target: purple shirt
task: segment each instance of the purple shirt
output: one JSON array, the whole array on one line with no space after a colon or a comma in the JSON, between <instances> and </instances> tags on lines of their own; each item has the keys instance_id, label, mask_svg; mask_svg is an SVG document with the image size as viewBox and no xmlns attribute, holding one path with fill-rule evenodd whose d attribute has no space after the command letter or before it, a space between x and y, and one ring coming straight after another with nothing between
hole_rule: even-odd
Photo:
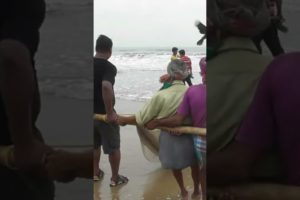
<instances>
[{"instance_id":1,"label":"purple shirt","mask_svg":"<svg viewBox=\"0 0 300 200\"><path fill-rule=\"evenodd\" d=\"M180 114L184 116L191 116L193 121L193 126L198 127L205 128L206 126L206 85L200 84L201 85L197 85L189 87L185 94L185 95L182 102L179 107L178 112Z\"/></svg>"},{"instance_id":2,"label":"purple shirt","mask_svg":"<svg viewBox=\"0 0 300 200\"><path fill-rule=\"evenodd\" d=\"M283 167L286 180L289 184L300 185L300 108L299 110L300 102L300 53L292 53L280 56L273 61L266 70L262 77L257 89L256 94L248 112L241 126L238 134L236 140L242 143L250 145L254 148L262 147L263 148L271 148L273 145L279 149L279 154Z\"/></svg>"}]
</instances>

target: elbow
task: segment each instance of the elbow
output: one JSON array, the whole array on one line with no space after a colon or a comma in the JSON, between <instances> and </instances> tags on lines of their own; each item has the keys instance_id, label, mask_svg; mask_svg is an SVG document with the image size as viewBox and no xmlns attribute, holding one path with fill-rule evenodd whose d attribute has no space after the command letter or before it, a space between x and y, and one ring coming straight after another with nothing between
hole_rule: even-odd
<instances>
[{"instance_id":1,"label":"elbow","mask_svg":"<svg viewBox=\"0 0 300 200\"><path fill-rule=\"evenodd\" d=\"M102 84L102 90L104 94L107 92L112 91L112 84L111 83L107 81L103 81Z\"/></svg>"}]
</instances>

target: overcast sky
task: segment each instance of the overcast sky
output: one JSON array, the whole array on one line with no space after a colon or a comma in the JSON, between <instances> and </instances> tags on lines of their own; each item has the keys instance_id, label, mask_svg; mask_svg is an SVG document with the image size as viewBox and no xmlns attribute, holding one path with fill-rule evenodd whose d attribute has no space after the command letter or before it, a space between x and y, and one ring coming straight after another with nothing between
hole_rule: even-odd
<instances>
[{"instance_id":1,"label":"overcast sky","mask_svg":"<svg viewBox=\"0 0 300 200\"><path fill-rule=\"evenodd\" d=\"M206 23L206 0L94 0L94 34L95 38L100 34L104 34L112 38L115 47L161 47L180 46L191 47L196 46L196 42L200 39L201 36L194 24L197 19Z\"/></svg>"}]
</instances>

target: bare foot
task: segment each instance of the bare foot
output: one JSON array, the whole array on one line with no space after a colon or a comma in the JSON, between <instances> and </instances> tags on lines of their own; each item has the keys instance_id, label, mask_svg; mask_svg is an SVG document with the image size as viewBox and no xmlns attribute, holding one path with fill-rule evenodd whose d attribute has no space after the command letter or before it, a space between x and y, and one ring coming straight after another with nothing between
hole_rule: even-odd
<instances>
[{"instance_id":1,"label":"bare foot","mask_svg":"<svg viewBox=\"0 0 300 200\"><path fill-rule=\"evenodd\" d=\"M187 190L183 190L182 192L181 190L181 194L182 200L188 200L188 191Z\"/></svg>"},{"instance_id":2,"label":"bare foot","mask_svg":"<svg viewBox=\"0 0 300 200\"><path fill-rule=\"evenodd\" d=\"M201 198L201 194L199 190L198 191L194 191L191 197L193 200L200 200Z\"/></svg>"}]
</instances>

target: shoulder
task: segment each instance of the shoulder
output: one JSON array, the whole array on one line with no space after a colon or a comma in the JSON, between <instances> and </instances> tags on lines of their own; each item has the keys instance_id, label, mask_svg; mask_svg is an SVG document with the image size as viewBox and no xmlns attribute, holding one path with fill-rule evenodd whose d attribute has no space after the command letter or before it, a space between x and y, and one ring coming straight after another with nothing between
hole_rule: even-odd
<instances>
[{"instance_id":1,"label":"shoulder","mask_svg":"<svg viewBox=\"0 0 300 200\"><path fill-rule=\"evenodd\" d=\"M106 65L106 69L114 73L115 75L117 73L117 69L115 65L108 61L107 61Z\"/></svg>"}]
</instances>

